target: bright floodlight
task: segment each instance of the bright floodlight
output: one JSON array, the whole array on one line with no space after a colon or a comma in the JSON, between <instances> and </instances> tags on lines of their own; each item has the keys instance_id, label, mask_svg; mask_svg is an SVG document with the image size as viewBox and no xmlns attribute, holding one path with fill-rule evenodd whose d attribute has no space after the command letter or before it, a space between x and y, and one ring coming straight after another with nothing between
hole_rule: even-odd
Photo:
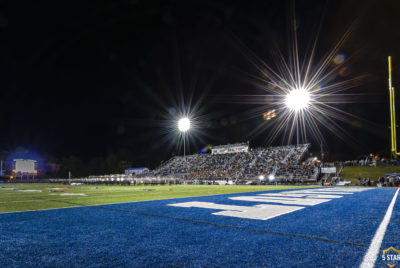
<instances>
[{"instance_id":1,"label":"bright floodlight","mask_svg":"<svg viewBox=\"0 0 400 268\"><path fill-rule=\"evenodd\" d=\"M181 118L178 122L178 128L181 132L185 132L190 129L190 121L186 116L185 118Z\"/></svg>"},{"instance_id":2,"label":"bright floodlight","mask_svg":"<svg viewBox=\"0 0 400 268\"><path fill-rule=\"evenodd\" d=\"M259 178L260 180L264 180L264 176L262 175L260 175Z\"/></svg>"},{"instance_id":3,"label":"bright floodlight","mask_svg":"<svg viewBox=\"0 0 400 268\"><path fill-rule=\"evenodd\" d=\"M307 108L308 105L310 101L310 94L306 89L302 88L298 88L293 90L292 90L286 95L286 99L285 102L287 107L291 110L296 112L301 110Z\"/></svg>"},{"instance_id":4,"label":"bright floodlight","mask_svg":"<svg viewBox=\"0 0 400 268\"><path fill-rule=\"evenodd\" d=\"M269 178L268 176L269 181L273 181L275 179L274 175L269 175Z\"/></svg>"}]
</instances>

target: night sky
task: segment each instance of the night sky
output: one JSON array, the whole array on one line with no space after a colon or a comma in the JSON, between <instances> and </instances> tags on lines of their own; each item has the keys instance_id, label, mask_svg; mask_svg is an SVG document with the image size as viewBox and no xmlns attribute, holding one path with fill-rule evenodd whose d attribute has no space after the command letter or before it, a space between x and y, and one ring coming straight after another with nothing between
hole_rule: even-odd
<instances>
[{"instance_id":1,"label":"night sky","mask_svg":"<svg viewBox=\"0 0 400 268\"><path fill-rule=\"evenodd\" d=\"M217 1L213 0L187 1L116 0L112 1L12 1L6 7L5 2L0 3L1 60L0 99L0 150L12 151L21 146L37 154L58 157L74 155L84 159L116 153L130 159L137 165L154 165L178 152L177 138L168 126L175 123L177 117L183 110L195 107L201 120L201 133L192 135L187 151L194 153L208 144L216 145L250 140L251 147L284 144L280 139L268 144L269 130L250 136L251 130L260 124L269 124L262 120L262 116L250 116L254 109L263 110L260 101L248 101L269 93L251 82L250 76L260 76L259 70L246 58L249 51L274 67L270 49L278 46L286 57L290 31L291 8L295 7L300 52L306 49L315 38L313 29L321 22L321 30L316 51L316 58L321 58L353 23L353 30L348 40L339 51L352 60L348 67L346 76L334 79L349 79L356 76L366 75L361 84L342 93L353 94L354 103L337 103L338 108L367 120L353 120L351 124L339 122L352 138L344 141L321 126L328 149L334 158L345 160L370 152L389 153L389 128L387 77L387 56L392 54L394 67L393 84L400 89L400 29L399 7L395 1ZM313 151L319 151L319 142L309 136Z\"/></svg>"}]
</instances>

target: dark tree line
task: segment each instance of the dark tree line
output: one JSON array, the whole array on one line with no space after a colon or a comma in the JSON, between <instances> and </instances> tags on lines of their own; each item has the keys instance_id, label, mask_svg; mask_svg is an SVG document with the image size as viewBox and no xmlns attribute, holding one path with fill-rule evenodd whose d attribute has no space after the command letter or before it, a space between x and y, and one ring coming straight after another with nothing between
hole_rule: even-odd
<instances>
[{"instance_id":1,"label":"dark tree line","mask_svg":"<svg viewBox=\"0 0 400 268\"><path fill-rule=\"evenodd\" d=\"M92 175L119 174L124 173L126 168L137 167L143 166L139 163L135 162L130 154L126 152L110 153L104 156L98 156L86 158L76 156L58 157L48 154L43 154L39 156L35 155L23 148L18 148L12 151L0 150L0 160L3 160L3 169L10 175L15 165L13 160L18 158L27 159L32 159L37 160L36 168L38 171L38 176L43 178L56 177L67 177L69 170L73 177L80 177Z\"/></svg>"},{"instance_id":2,"label":"dark tree line","mask_svg":"<svg viewBox=\"0 0 400 268\"><path fill-rule=\"evenodd\" d=\"M86 160L82 160L81 158L73 156L66 157L59 160L57 170L53 171L53 176L57 176L64 177L68 176L68 171L71 172L73 177L87 176L92 175L117 174L124 173L125 169L133 167L133 162L125 159L121 159L118 155L114 154L110 154L104 157L96 157Z\"/></svg>"}]
</instances>

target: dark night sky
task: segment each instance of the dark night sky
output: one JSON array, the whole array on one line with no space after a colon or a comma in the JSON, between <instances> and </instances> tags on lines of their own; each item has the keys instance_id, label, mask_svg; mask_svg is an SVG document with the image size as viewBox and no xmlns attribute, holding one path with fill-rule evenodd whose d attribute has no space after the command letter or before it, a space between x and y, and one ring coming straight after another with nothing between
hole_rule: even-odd
<instances>
[{"instance_id":1,"label":"dark night sky","mask_svg":"<svg viewBox=\"0 0 400 268\"><path fill-rule=\"evenodd\" d=\"M234 96L242 94L249 95L266 94L248 81L245 73L259 75L257 70L247 59L243 49L244 45L269 64L274 65L269 54L273 44L278 44L285 54L288 40L290 11L293 1L164 1L117 1L12 1L11 5L0 4L1 59L0 100L0 149L9 151L21 146L40 154L48 154L60 157L71 155L87 158L120 152L130 156L138 165L154 163L167 158L176 150L174 138L164 135L172 107L179 111L180 96L187 100L192 96L192 104L198 103L203 116L203 136L190 146L191 153L205 145L250 140L252 146L264 145L269 131L249 138L248 133L260 122L259 118L248 119L245 114L261 104L239 104ZM400 19L396 1L296 1L299 46L305 49L314 37L311 29L321 21L321 15L325 9L316 56L322 56L352 23L356 22L352 35L339 52L354 56L348 77L366 74L363 84L345 93L365 93L353 104L337 104L340 109L371 121L367 123L340 124L356 140L344 142L322 127L330 152L343 159L371 152L380 152L389 149L387 81L387 56L392 54L394 62L394 86L400 82ZM314 150L319 150L318 143L312 140Z\"/></svg>"}]
</instances>

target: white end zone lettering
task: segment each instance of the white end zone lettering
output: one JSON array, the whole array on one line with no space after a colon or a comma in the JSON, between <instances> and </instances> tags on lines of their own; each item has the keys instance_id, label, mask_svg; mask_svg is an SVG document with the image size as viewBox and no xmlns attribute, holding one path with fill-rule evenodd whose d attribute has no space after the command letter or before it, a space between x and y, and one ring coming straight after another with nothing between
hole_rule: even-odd
<instances>
[{"instance_id":1,"label":"white end zone lettering","mask_svg":"<svg viewBox=\"0 0 400 268\"><path fill-rule=\"evenodd\" d=\"M266 220L285 214L300 210L308 206L313 206L343 197L343 195L350 195L356 192L366 191L370 189L356 188L342 188L338 189L330 188L325 189L310 189L291 191L286 191L275 193L267 193L250 196L243 196L227 197L232 200L255 202L262 203L274 203L272 204L261 204L253 206L243 206L219 204L208 202L189 202L170 204L168 206L192 208L203 208L219 210L222 211L211 213L214 215L226 216L262 220Z\"/></svg>"},{"instance_id":2,"label":"white end zone lettering","mask_svg":"<svg viewBox=\"0 0 400 268\"><path fill-rule=\"evenodd\" d=\"M192 208L192 207L199 208L203 208L221 210L223 211L212 213L213 215L217 215L234 217L251 219L264 220L270 219L278 216L296 211L305 208L298 206L289 206L271 205L265 204L253 206L241 206L229 205L217 204L209 202L184 202L186 203L169 204L169 206L181 207Z\"/></svg>"}]
</instances>

